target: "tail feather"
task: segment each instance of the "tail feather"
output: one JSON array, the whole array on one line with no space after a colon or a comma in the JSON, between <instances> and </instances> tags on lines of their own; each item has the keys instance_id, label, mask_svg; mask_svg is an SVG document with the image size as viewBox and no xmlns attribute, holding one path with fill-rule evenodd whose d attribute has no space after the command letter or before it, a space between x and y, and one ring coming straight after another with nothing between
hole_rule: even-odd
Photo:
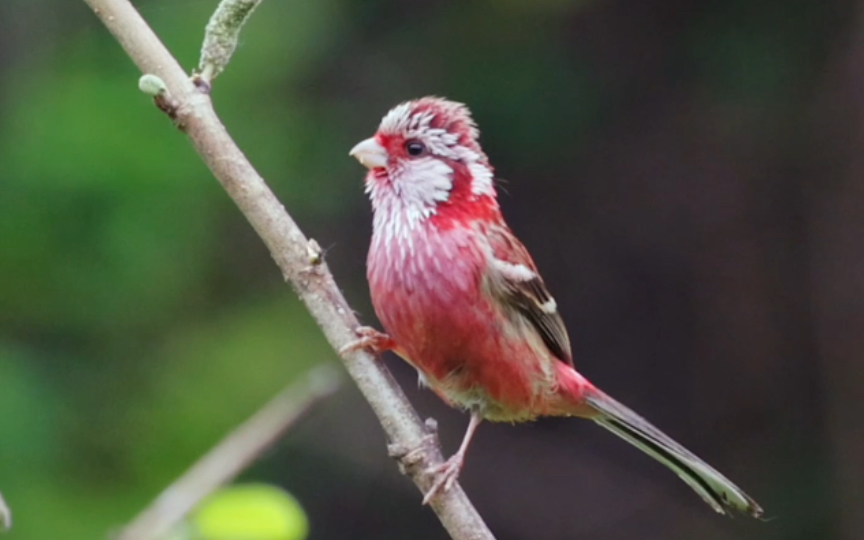
<instances>
[{"instance_id":1,"label":"tail feather","mask_svg":"<svg viewBox=\"0 0 864 540\"><path fill-rule=\"evenodd\" d=\"M727 478L689 451L677 443L636 413L599 390L594 390L586 398L586 402L600 414L592 419L598 424L637 447L669 468L695 491L708 504L717 512L725 515L729 509L735 509L749 514L754 517L760 517L763 511L757 503Z\"/></svg>"}]
</instances>

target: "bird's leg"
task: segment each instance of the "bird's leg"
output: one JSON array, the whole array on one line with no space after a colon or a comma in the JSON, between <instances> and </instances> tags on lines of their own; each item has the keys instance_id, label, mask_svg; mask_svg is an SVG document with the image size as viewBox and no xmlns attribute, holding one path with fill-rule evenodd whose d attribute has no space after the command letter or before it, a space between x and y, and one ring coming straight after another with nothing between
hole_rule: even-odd
<instances>
[{"instance_id":1,"label":"bird's leg","mask_svg":"<svg viewBox=\"0 0 864 540\"><path fill-rule=\"evenodd\" d=\"M482 421L482 417L478 411L472 411L468 427L462 442L457 452L444 462L429 468L426 473L435 476L434 483L424 496L422 503L427 505L433 497L442 490L445 491L449 490L457 479L464 462L465 455L475 432L477 428Z\"/></svg>"},{"instance_id":2,"label":"bird's leg","mask_svg":"<svg viewBox=\"0 0 864 540\"><path fill-rule=\"evenodd\" d=\"M378 354L386 351L395 349L396 345L393 339L387 334L368 326L359 326L354 331L359 338L340 348L339 354L343 356L361 349L366 349L375 354Z\"/></svg>"}]
</instances>

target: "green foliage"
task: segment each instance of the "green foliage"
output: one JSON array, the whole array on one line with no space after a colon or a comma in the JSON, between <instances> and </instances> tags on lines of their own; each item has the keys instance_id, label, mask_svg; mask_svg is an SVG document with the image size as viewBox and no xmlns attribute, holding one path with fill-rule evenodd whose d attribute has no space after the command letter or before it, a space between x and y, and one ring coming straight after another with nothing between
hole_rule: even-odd
<instances>
[{"instance_id":1,"label":"green foliage","mask_svg":"<svg viewBox=\"0 0 864 540\"><path fill-rule=\"evenodd\" d=\"M0 431L0 479L16 520L9 540L37 538L100 538L130 517L230 429L314 363L333 357L316 326L281 279L260 242L233 253L231 228L247 228L188 143L136 88L137 74L111 37L95 24L86 32L59 33L62 56L35 53L27 70L3 79L0 106L0 337ZM307 194L326 201L317 207L333 211L345 198L320 196L310 187L326 173L322 164L307 165L299 151L288 155L280 149L316 150L302 135L317 132L328 142L313 114L277 92L247 108L240 96L259 84L277 86L293 64L295 76L327 44L333 5L323 2L300 8L280 25L261 11L260 22L251 24L235 65L218 81L217 100L240 105L226 116L265 171L280 171L279 177L290 178L298 202ZM210 5L201 2L181 11L162 3L143 10L186 65L199 43ZM287 48L282 31L293 28L292 46Z\"/></svg>"},{"instance_id":2,"label":"green foliage","mask_svg":"<svg viewBox=\"0 0 864 540\"><path fill-rule=\"evenodd\" d=\"M307 537L309 528L308 519L298 501L285 491L275 487L263 484L248 484L228 487L215 493L202 503L192 518L193 530L192 536L201 540L303 540Z\"/></svg>"}]
</instances>

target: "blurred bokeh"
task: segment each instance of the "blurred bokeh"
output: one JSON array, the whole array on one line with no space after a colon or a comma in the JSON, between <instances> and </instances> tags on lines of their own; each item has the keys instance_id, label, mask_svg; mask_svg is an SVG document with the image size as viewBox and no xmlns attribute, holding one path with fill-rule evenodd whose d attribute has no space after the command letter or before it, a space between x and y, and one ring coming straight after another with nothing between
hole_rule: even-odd
<instances>
[{"instance_id":1,"label":"blurred bokeh","mask_svg":"<svg viewBox=\"0 0 864 540\"><path fill-rule=\"evenodd\" d=\"M481 128L483 145L506 184L500 199L511 225L532 251L569 325L579 370L740 483L767 509L768 522L719 518L668 471L586 421L546 420L527 425L483 425L469 455L462 483L499 539L827 540L864 538L864 365L864 20L857 2L617 0L448 0L270 0L252 18L233 62L215 84L214 101L232 134L303 228L325 248L331 268L365 323L375 323L365 284L364 264L371 223L360 166L346 155L353 143L371 134L390 105L421 95L438 94L469 103ZM16 514L10 540L101 538L121 525L225 433L311 365L336 359L259 241L185 140L136 88L139 73L81 1L4 0L0 4L0 487ZM318 407L242 478L276 484L292 492L308 512L312 539L446 539L436 519L385 452L383 432L352 385ZM140 0L135 4L184 66L194 67L213 0ZM422 415L438 418L446 451L455 449L468 419L417 387L414 373L395 358L386 359Z\"/></svg>"}]
</instances>

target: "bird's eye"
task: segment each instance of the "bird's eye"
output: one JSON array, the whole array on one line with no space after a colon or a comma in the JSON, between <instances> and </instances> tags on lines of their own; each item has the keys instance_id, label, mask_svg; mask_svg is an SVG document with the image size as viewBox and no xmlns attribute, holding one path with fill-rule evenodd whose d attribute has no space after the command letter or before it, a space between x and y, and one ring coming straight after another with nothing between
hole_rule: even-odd
<instances>
[{"instance_id":1,"label":"bird's eye","mask_svg":"<svg viewBox=\"0 0 864 540\"><path fill-rule=\"evenodd\" d=\"M422 142L416 141L409 141L405 143L405 149L409 156L416 157L422 155L426 151L426 147Z\"/></svg>"}]
</instances>

